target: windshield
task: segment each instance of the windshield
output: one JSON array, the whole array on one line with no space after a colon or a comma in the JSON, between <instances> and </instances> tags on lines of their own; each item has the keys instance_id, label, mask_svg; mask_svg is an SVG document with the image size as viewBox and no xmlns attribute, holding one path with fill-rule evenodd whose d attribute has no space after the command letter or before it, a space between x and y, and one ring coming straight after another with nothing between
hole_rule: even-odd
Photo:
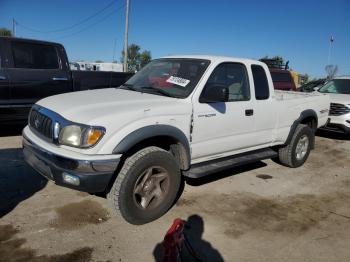
<instances>
[{"instance_id":1,"label":"windshield","mask_svg":"<svg viewBox=\"0 0 350 262\"><path fill-rule=\"evenodd\" d=\"M317 81L312 81L305 84L300 87L301 90L306 91L310 91L310 92L314 91L315 88L320 87L324 84L325 84L325 80L315 80Z\"/></svg>"},{"instance_id":2,"label":"windshield","mask_svg":"<svg viewBox=\"0 0 350 262\"><path fill-rule=\"evenodd\" d=\"M322 87L319 90L319 92L324 93L344 94L350 94L350 79L335 79L327 83Z\"/></svg>"},{"instance_id":3,"label":"windshield","mask_svg":"<svg viewBox=\"0 0 350 262\"><path fill-rule=\"evenodd\" d=\"M149 93L179 98L185 98L192 92L208 66L210 62L208 60L176 58L166 58L152 61L127 81L121 88L126 89L130 89L134 91Z\"/></svg>"}]
</instances>

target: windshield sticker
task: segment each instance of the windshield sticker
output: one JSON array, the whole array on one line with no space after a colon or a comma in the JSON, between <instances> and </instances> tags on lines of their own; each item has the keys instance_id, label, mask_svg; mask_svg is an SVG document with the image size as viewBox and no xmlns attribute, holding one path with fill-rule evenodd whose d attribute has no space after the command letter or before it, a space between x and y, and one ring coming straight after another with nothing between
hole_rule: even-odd
<instances>
[{"instance_id":1,"label":"windshield sticker","mask_svg":"<svg viewBox=\"0 0 350 262\"><path fill-rule=\"evenodd\" d=\"M182 87L186 87L189 82L191 81L183 78L171 76L166 80L166 82L182 86Z\"/></svg>"}]
</instances>

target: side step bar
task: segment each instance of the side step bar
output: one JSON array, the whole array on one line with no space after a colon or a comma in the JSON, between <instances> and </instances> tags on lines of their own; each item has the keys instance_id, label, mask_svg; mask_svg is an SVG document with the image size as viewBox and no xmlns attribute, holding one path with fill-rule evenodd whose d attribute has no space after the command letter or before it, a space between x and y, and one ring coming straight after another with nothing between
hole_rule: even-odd
<instances>
[{"instance_id":1,"label":"side step bar","mask_svg":"<svg viewBox=\"0 0 350 262\"><path fill-rule=\"evenodd\" d=\"M183 172L183 175L192 178L198 178L206 176L223 170L242 165L255 162L261 160L273 158L278 156L277 152L269 148L265 148L267 149L262 149L236 155L228 157L217 159L197 164L192 165L189 170Z\"/></svg>"}]
</instances>

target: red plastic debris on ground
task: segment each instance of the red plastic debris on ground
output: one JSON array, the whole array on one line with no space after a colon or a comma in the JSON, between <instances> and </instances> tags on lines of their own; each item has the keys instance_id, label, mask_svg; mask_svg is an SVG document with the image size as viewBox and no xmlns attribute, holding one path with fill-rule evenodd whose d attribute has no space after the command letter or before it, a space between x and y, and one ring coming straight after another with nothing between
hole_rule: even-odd
<instances>
[{"instance_id":1,"label":"red plastic debris on ground","mask_svg":"<svg viewBox=\"0 0 350 262\"><path fill-rule=\"evenodd\" d=\"M180 254L178 253L180 252L179 247L181 247L184 237L183 233L185 222L178 218L176 219L175 219L172 225L168 230L164 238L163 244L163 251L162 262L177 262Z\"/></svg>"}]
</instances>

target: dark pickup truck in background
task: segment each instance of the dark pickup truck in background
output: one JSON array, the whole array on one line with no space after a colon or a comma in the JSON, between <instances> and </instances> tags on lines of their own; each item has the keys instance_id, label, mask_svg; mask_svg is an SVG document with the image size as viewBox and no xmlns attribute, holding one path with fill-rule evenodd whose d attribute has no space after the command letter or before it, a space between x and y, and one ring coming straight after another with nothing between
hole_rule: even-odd
<instances>
[{"instance_id":1,"label":"dark pickup truck in background","mask_svg":"<svg viewBox=\"0 0 350 262\"><path fill-rule=\"evenodd\" d=\"M68 92L111 87L116 87L126 82L133 73L90 71L76 71L70 70L68 60L65 49L61 44L34 40L9 37L0 37L0 123L11 123L26 120L31 106L37 101L45 97Z\"/></svg>"}]
</instances>

